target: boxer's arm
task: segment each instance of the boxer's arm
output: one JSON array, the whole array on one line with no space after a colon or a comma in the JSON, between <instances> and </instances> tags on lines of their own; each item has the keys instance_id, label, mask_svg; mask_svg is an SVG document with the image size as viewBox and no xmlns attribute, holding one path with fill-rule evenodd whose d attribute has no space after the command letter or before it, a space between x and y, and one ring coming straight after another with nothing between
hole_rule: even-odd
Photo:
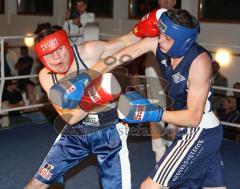
<instances>
[{"instance_id":1,"label":"boxer's arm","mask_svg":"<svg viewBox=\"0 0 240 189\"><path fill-rule=\"evenodd\" d=\"M154 52L155 53L157 47L158 41L157 37L153 38L146 38L142 39L135 43L119 51L113 55L109 57L103 59L99 61L94 65L91 68L91 69L97 71L95 72L105 73L110 71L116 67L120 65L122 65L146 53L150 51ZM90 74L91 78L95 78L95 76Z\"/></svg>"},{"instance_id":2,"label":"boxer's arm","mask_svg":"<svg viewBox=\"0 0 240 189\"><path fill-rule=\"evenodd\" d=\"M187 103L187 109L185 110L173 111L165 111L163 114L162 120L165 122L173 123L175 125L193 127L197 127L199 123L201 120L208 95L210 83L211 71L211 61L209 57L206 53L203 53L200 55L195 59L191 65L189 73L188 86L189 86L188 90Z\"/></svg>"},{"instance_id":3,"label":"boxer's arm","mask_svg":"<svg viewBox=\"0 0 240 189\"><path fill-rule=\"evenodd\" d=\"M84 61L84 62L88 63L89 68L90 67L96 63L99 59L102 59L112 55L116 53L120 50L124 48L133 44L141 39L135 36L132 31L127 34L118 38L109 40L107 41L89 41L85 43L78 46L79 52L80 50L81 57Z\"/></svg>"},{"instance_id":4,"label":"boxer's arm","mask_svg":"<svg viewBox=\"0 0 240 189\"><path fill-rule=\"evenodd\" d=\"M72 125L78 122L83 119L83 118L87 116L88 113L85 112L79 108L71 109L63 109L58 106L54 105L53 105L56 110L61 117L70 125ZM50 74L47 73L49 72L45 67L44 70L43 68L39 74L39 80L42 87L47 94L48 96L49 94L50 89L53 85L52 79Z\"/></svg>"}]
</instances>

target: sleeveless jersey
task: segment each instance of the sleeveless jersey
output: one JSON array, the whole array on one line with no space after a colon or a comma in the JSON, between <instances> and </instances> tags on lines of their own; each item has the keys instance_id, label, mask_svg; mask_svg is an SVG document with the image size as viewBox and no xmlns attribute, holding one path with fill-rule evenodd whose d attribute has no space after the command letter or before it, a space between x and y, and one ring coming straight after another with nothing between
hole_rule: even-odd
<instances>
[{"instance_id":1,"label":"sleeveless jersey","mask_svg":"<svg viewBox=\"0 0 240 189\"><path fill-rule=\"evenodd\" d=\"M169 95L173 102L172 107L175 110L181 110L186 109L187 103L187 98L188 88L187 84L189 73L190 67L194 59L199 55L204 52L207 52L211 58L210 53L205 49L199 45L195 43L188 51L179 64L177 65L175 69L172 68L171 63L171 58L160 50L160 46L158 45L156 52L156 56L160 67L163 73L164 78L167 80L168 84L167 90ZM211 88L210 88L207 101L205 107L205 112L208 112L212 110L211 100L212 98Z\"/></svg>"}]
</instances>

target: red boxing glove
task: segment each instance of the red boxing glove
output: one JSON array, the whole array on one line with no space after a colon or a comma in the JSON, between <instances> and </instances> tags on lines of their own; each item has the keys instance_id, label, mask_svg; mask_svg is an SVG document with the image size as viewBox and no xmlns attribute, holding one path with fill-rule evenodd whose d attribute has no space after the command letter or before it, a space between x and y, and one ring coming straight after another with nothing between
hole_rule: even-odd
<instances>
[{"instance_id":1,"label":"red boxing glove","mask_svg":"<svg viewBox=\"0 0 240 189\"><path fill-rule=\"evenodd\" d=\"M134 27L133 29L133 33L138 37L144 38L142 37L155 37L159 35L158 25L158 21L160 17L163 12L164 12L168 10L163 8L161 9L156 9L152 11L143 17L142 18Z\"/></svg>"},{"instance_id":2,"label":"red boxing glove","mask_svg":"<svg viewBox=\"0 0 240 189\"><path fill-rule=\"evenodd\" d=\"M110 102L113 102L117 100L121 94L121 89L120 85L115 77L111 73L107 73L102 76L102 77L92 81L86 88L84 94L84 95L79 105L81 109L87 112L88 112L94 109L95 107L104 105Z\"/></svg>"}]
</instances>

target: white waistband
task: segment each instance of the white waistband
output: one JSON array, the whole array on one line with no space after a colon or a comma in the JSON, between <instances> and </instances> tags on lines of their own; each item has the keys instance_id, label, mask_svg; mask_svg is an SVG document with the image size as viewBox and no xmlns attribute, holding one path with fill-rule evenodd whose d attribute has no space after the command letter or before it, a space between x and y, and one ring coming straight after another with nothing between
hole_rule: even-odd
<instances>
[{"instance_id":1,"label":"white waistband","mask_svg":"<svg viewBox=\"0 0 240 189\"><path fill-rule=\"evenodd\" d=\"M214 113L215 112L211 111L207 113L204 113L200 122L198 126L198 127L203 128L207 128L205 129L217 127L220 123L219 119L217 117Z\"/></svg>"}]
</instances>

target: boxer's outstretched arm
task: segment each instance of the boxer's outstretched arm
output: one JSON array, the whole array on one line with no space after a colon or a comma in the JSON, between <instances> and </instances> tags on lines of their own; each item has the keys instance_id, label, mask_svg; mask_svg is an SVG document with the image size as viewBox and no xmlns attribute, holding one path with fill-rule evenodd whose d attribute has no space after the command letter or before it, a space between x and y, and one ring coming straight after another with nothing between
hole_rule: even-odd
<instances>
[{"instance_id":1,"label":"boxer's outstretched arm","mask_svg":"<svg viewBox=\"0 0 240 189\"><path fill-rule=\"evenodd\" d=\"M102 59L92 66L91 69L103 74L112 70L116 67L124 64L146 53L152 51L154 54L155 52L157 47L158 41L156 37L154 38L146 38L142 39L137 42L122 49L113 55ZM95 78L94 74L90 74L91 78Z\"/></svg>"}]
</instances>

